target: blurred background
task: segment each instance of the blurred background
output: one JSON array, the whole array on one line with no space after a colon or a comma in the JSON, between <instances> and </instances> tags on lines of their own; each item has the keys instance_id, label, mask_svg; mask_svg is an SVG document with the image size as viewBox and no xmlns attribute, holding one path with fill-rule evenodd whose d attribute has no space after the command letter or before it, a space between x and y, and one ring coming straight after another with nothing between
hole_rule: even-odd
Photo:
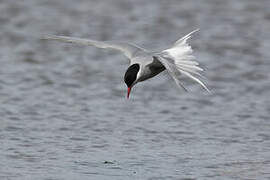
<instances>
[{"instance_id":1,"label":"blurred background","mask_svg":"<svg viewBox=\"0 0 270 180\"><path fill-rule=\"evenodd\" d=\"M225 0L203 0L199 1L181 0L139 0L133 1L119 0L0 0L0 99L1 103L0 114L0 179L17 179L21 180L38 179L56 180L61 179L152 179L270 179L270 85L269 81L270 53L270 3L266 0ZM191 92L179 91L166 72L148 81L134 86L130 101L126 99L126 86L122 80L129 63L123 55L113 51L40 40L42 36L51 34L71 36L101 40L114 40L129 41L153 50L166 48L182 36L197 28L201 30L190 41L199 62L205 70L206 79L203 79L211 90L213 94L208 94L197 84L187 81L183 82Z\"/></svg>"}]
</instances>

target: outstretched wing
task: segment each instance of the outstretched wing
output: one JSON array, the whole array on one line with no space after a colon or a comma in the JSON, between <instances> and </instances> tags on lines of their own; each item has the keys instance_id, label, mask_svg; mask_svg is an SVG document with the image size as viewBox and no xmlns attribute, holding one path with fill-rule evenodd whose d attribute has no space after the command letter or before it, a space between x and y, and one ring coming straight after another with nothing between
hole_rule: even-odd
<instances>
[{"instance_id":1,"label":"outstretched wing","mask_svg":"<svg viewBox=\"0 0 270 180\"><path fill-rule=\"evenodd\" d=\"M143 51L144 49L133 44L122 42L105 41L101 41L86 39L77 38L64 36L59 36L51 35L53 36L48 36L41 39L48 40L54 40L81 45L88 46L94 46L100 48L107 48L114 49L120 51L127 57L130 59L139 51Z\"/></svg>"},{"instance_id":2,"label":"outstretched wing","mask_svg":"<svg viewBox=\"0 0 270 180\"><path fill-rule=\"evenodd\" d=\"M210 91L202 81L195 76L201 76L200 72L204 70L200 66L199 68L199 64L195 59L195 58L192 54L192 50L191 46L187 43L187 41L191 36L193 33L198 31L199 30L195 30L183 37L177 41L175 43L172 47L165 50L155 55L159 61L163 64L178 86L184 87L181 83L179 78L180 74L181 74L185 75L201 85L204 89L210 92Z\"/></svg>"}]
</instances>

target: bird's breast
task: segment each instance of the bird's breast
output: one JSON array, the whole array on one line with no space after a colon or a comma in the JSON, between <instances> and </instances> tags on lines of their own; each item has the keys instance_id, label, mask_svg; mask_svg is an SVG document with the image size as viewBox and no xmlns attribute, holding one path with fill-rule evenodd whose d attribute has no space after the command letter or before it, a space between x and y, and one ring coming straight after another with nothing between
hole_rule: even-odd
<instances>
[{"instance_id":1,"label":"bird's breast","mask_svg":"<svg viewBox=\"0 0 270 180\"><path fill-rule=\"evenodd\" d=\"M143 70L143 72L142 72L140 77L138 78L138 82L146 80L155 76L166 69L165 68L164 66L146 66Z\"/></svg>"}]
</instances>

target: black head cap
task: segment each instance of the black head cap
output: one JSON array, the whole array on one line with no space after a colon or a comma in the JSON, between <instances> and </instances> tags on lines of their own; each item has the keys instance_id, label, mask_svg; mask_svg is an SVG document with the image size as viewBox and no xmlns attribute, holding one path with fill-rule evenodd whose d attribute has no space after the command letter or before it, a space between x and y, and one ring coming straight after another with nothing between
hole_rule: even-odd
<instances>
[{"instance_id":1,"label":"black head cap","mask_svg":"<svg viewBox=\"0 0 270 180\"><path fill-rule=\"evenodd\" d=\"M130 66L127 70L125 74L124 79L125 82L128 87L131 87L132 83L133 84L137 77L137 73L138 73L140 67L139 64L134 64Z\"/></svg>"}]
</instances>

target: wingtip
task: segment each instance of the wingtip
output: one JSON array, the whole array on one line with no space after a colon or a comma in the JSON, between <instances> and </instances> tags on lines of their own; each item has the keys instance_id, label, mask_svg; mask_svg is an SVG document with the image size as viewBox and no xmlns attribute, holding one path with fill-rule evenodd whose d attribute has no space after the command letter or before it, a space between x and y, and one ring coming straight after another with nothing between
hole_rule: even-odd
<instances>
[{"instance_id":1,"label":"wingtip","mask_svg":"<svg viewBox=\"0 0 270 180\"><path fill-rule=\"evenodd\" d=\"M205 90L206 88L207 93L212 94L212 90L211 92L206 86Z\"/></svg>"},{"instance_id":2,"label":"wingtip","mask_svg":"<svg viewBox=\"0 0 270 180\"><path fill-rule=\"evenodd\" d=\"M38 39L42 40L47 40L48 39L47 36L43 36Z\"/></svg>"},{"instance_id":3,"label":"wingtip","mask_svg":"<svg viewBox=\"0 0 270 180\"><path fill-rule=\"evenodd\" d=\"M212 94L212 92L202 81L202 84L201 84L203 88L204 89L208 92L206 93Z\"/></svg>"},{"instance_id":4,"label":"wingtip","mask_svg":"<svg viewBox=\"0 0 270 180\"><path fill-rule=\"evenodd\" d=\"M189 33L185 36L187 39L191 37L191 35L192 35L197 32L201 30L198 28L194 30Z\"/></svg>"},{"instance_id":5,"label":"wingtip","mask_svg":"<svg viewBox=\"0 0 270 180\"><path fill-rule=\"evenodd\" d=\"M178 45L180 43L186 43L186 42L192 35L193 34L199 31L201 29L198 28L194 30L187 34L183 37L178 40L174 43L174 46Z\"/></svg>"},{"instance_id":6,"label":"wingtip","mask_svg":"<svg viewBox=\"0 0 270 180\"><path fill-rule=\"evenodd\" d=\"M213 91L207 88L207 91L210 95L213 94Z\"/></svg>"},{"instance_id":7,"label":"wingtip","mask_svg":"<svg viewBox=\"0 0 270 180\"><path fill-rule=\"evenodd\" d=\"M198 28L194 30L191 32L191 34L196 32L200 31L200 28Z\"/></svg>"},{"instance_id":8,"label":"wingtip","mask_svg":"<svg viewBox=\"0 0 270 180\"><path fill-rule=\"evenodd\" d=\"M57 36L53 35L44 35L39 39L42 40L49 40L56 39Z\"/></svg>"}]
</instances>

